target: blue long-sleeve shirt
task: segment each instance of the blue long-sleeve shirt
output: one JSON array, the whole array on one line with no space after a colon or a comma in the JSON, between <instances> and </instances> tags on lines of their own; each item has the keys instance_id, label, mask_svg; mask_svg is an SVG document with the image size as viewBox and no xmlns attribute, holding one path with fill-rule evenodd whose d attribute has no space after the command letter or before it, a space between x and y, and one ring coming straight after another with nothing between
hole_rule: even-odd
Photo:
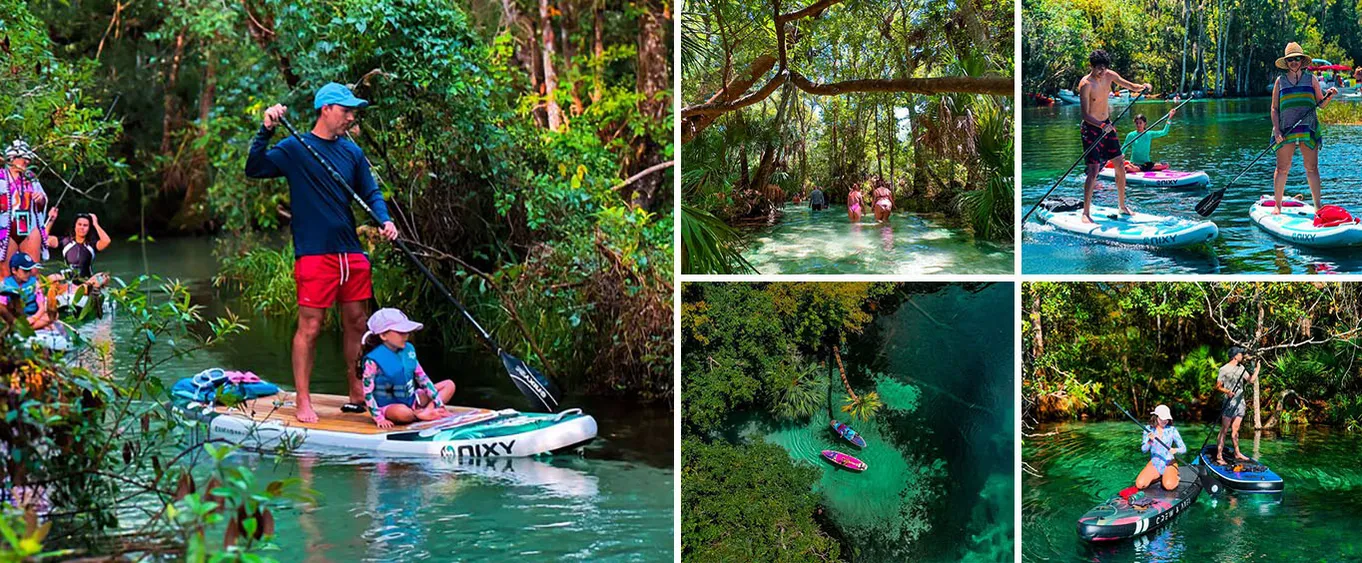
<instances>
[{"instance_id":1,"label":"blue long-sleeve shirt","mask_svg":"<svg viewBox=\"0 0 1362 563\"><path fill-rule=\"evenodd\" d=\"M1143 440L1141 450L1151 455L1151 461L1161 475L1165 469L1166 465L1174 461L1176 453L1184 453L1188 450L1176 427L1166 426L1156 442L1153 428L1147 427L1143 435ZM1172 452L1164 445L1173 447Z\"/></svg>"},{"instance_id":2,"label":"blue long-sleeve shirt","mask_svg":"<svg viewBox=\"0 0 1362 563\"><path fill-rule=\"evenodd\" d=\"M356 224L351 207L351 195L334 181L324 166L316 161L295 137L289 136L271 148L267 148L275 131L262 127L252 141L246 164L245 174L251 178L268 178L285 177L289 183L292 214L291 227L296 257L342 253L361 253L363 249L356 233ZM331 163L354 191L365 200L383 222L390 221L386 205L373 177L368 161L359 147L345 137L327 141L308 132L302 135L306 142Z\"/></svg>"}]
</instances>

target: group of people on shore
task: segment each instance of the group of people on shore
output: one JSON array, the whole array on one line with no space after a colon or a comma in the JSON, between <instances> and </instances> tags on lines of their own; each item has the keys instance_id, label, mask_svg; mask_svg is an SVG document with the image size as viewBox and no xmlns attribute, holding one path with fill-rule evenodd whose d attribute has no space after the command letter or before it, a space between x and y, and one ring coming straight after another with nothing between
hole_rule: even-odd
<instances>
[{"instance_id":1,"label":"group of people on shore","mask_svg":"<svg viewBox=\"0 0 1362 563\"><path fill-rule=\"evenodd\" d=\"M852 187L847 194L847 212L849 220L855 224L862 220L867 201L871 202L869 206L877 222L888 221L893 209L894 194L888 182L877 176L873 176ZM808 183L806 187L811 210L815 211L826 210L828 206L828 197L820 187ZM796 196L795 203L801 202L801 196Z\"/></svg>"},{"instance_id":2,"label":"group of people on shore","mask_svg":"<svg viewBox=\"0 0 1362 563\"><path fill-rule=\"evenodd\" d=\"M1149 93L1152 88L1149 83L1137 84L1111 69L1111 57L1105 50L1097 49L1089 56L1089 72L1080 79L1077 89L1081 105L1080 133L1087 175L1084 186L1083 222L1092 223L1091 211L1093 196L1099 172L1108 166L1114 169L1119 213L1126 215L1132 214L1125 201L1126 172L1154 170L1155 164L1150 154L1149 140L1166 135L1169 125L1158 131L1149 131L1143 114L1134 118L1136 130L1126 137L1126 148L1131 148L1132 162L1128 162L1111 116L1109 95L1114 85L1136 92ZM1325 107L1337 92L1335 87L1324 88L1319 77L1307 70L1312 60L1297 43L1291 42L1285 47L1283 56L1275 61L1275 66L1285 72L1274 80L1270 114L1272 125L1271 150L1277 155L1273 178L1275 204L1272 213L1280 215L1285 186L1295 152L1300 151L1315 208L1321 208L1321 184L1318 166L1318 153L1323 143L1315 110ZM1169 112L1169 124L1174 114Z\"/></svg>"},{"instance_id":3,"label":"group of people on shore","mask_svg":"<svg viewBox=\"0 0 1362 563\"><path fill-rule=\"evenodd\" d=\"M35 174L28 168L38 156L24 140L14 140L4 151L5 164L0 170L0 237L3 241L4 259L0 263L0 315L7 324L23 317L35 331L56 328L60 314L69 314L98 301L98 291L107 281L107 275L94 272L94 262L97 255L107 249L112 242L93 213L76 213L71 233L60 237L51 233L60 211L55 207L48 209L49 198ZM40 271L51 250L57 250L64 264L62 270L44 277Z\"/></svg>"}]
</instances>

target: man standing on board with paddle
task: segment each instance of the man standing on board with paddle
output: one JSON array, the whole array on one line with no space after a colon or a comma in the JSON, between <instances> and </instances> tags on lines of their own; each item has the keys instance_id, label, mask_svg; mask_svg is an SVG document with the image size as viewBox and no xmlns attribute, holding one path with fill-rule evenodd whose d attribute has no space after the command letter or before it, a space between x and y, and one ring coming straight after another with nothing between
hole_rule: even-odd
<instances>
[{"instance_id":1,"label":"man standing on board with paddle","mask_svg":"<svg viewBox=\"0 0 1362 563\"><path fill-rule=\"evenodd\" d=\"M1110 119L1108 96L1114 84L1135 91L1144 92L1152 87L1148 84L1136 84L1125 79L1110 69L1111 58L1104 50L1098 49L1089 56L1090 72L1080 80L1077 90L1080 97L1082 119L1081 132L1083 147L1086 151L1091 148L1085 159L1086 169L1082 222L1092 223L1091 210L1093 195L1099 172L1109 162L1113 165L1118 193L1118 207L1121 213L1128 215L1132 214L1125 204L1125 171L1121 145Z\"/></svg>"},{"instance_id":2,"label":"man standing on board with paddle","mask_svg":"<svg viewBox=\"0 0 1362 563\"><path fill-rule=\"evenodd\" d=\"M329 83L319 89L313 101L318 119L304 141L292 136L267 149L276 125L282 120L287 108L277 104L265 110L262 127L251 144L245 174L252 178L287 178L290 188L296 281L299 310L298 327L292 343L292 366L296 390L297 418L302 422L316 422L318 418L310 403L309 383L315 357L315 346L327 308L339 302L349 400L345 410L363 411L363 391L354 371L360 351L360 340L368 318L367 301L373 296L370 265L358 238L348 192L332 180L326 167L308 154L304 142L324 155L382 221L382 236L395 241L399 233L390 218L363 151L343 135L355 123L355 110L369 105L341 84Z\"/></svg>"},{"instance_id":3,"label":"man standing on board with paddle","mask_svg":"<svg viewBox=\"0 0 1362 563\"><path fill-rule=\"evenodd\" d=\"M1230 430L1235 459L1243 461L1250 460L1241 453L1239 445L1239 429L1246 410L1243 395L1244 386L1256 380L1260 372L1261 362L1255 362L1255 369L1251 376L1247 376L1247 369L1240 364L1248 358L1243 348L1232 347L1230 351L1230 361L1219 369L1215 390L1228 396L1221 413L1221 427L1218 439L1216 463L1224 466L1223 449L1226 433Z\"/></svg>"}]
</instances>

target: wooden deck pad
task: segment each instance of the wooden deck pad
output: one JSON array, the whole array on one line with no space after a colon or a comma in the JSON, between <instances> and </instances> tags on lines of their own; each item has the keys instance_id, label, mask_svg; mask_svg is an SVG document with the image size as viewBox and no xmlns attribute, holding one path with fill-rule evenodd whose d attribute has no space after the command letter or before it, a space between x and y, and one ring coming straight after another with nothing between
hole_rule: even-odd
<instances>
[{"instance_id":1,"label":"wooden deck pad","mask_svg":"<svg viewBox=\"0 0 1362 563\"><path fill-rule=\"evenodd\" d=\"M294 427L360 434L381 434L416 430L451 422L447 419L396 426L387 430L378 428L368 413L342 413L339 408L349 400L344 396L312 393L311 398L314 411L318 414L319 420L315 423L302 423L297 420L293 392L281 392L275 395L246 401L232 408L219 405L214 408L217 413L249 418L259 421L275 421ZM494 418L496 411L468 407L446 406L446 409L460 417Z\"/></svg>"}]
</instances>

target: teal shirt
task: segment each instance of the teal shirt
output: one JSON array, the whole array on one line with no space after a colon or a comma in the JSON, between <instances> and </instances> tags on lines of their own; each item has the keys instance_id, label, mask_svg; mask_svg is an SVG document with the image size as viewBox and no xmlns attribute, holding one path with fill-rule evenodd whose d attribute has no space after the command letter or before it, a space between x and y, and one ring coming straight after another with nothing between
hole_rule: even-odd
<instances>
[{"instance_id":1,"label":"teal shirt","mask_svg":"<svg viewBox=\"0 0 1362 563\"><path fill-rule=\"evenodd\" d=\"M1132 131L1127 135L1126 144L1130 146L1130 156L1128 160L1137 165L1154 161L1150 158L1151 141L1156 138L1162 137L1168 134L1171 125L1171 121L1167 121L1161 131L1147 130L1145 134L1141 135L1136 131ZM1138 140L1135 136L1139 136Z\"/></svg>"},{"instance_id":2,"label":"teal shirt","mask_svg":"<svg viewBox=\"0 0 1362 563\"><path fill-rule=\"evenodd\" d=\"M28 283L21 283L13 276L7 277L0 281L0 293L5 293L18 294L24 305L23 313L26 315L32 315L38 311L38 284L37 275L29 277Z\"/></svg>"}]
</instances>

